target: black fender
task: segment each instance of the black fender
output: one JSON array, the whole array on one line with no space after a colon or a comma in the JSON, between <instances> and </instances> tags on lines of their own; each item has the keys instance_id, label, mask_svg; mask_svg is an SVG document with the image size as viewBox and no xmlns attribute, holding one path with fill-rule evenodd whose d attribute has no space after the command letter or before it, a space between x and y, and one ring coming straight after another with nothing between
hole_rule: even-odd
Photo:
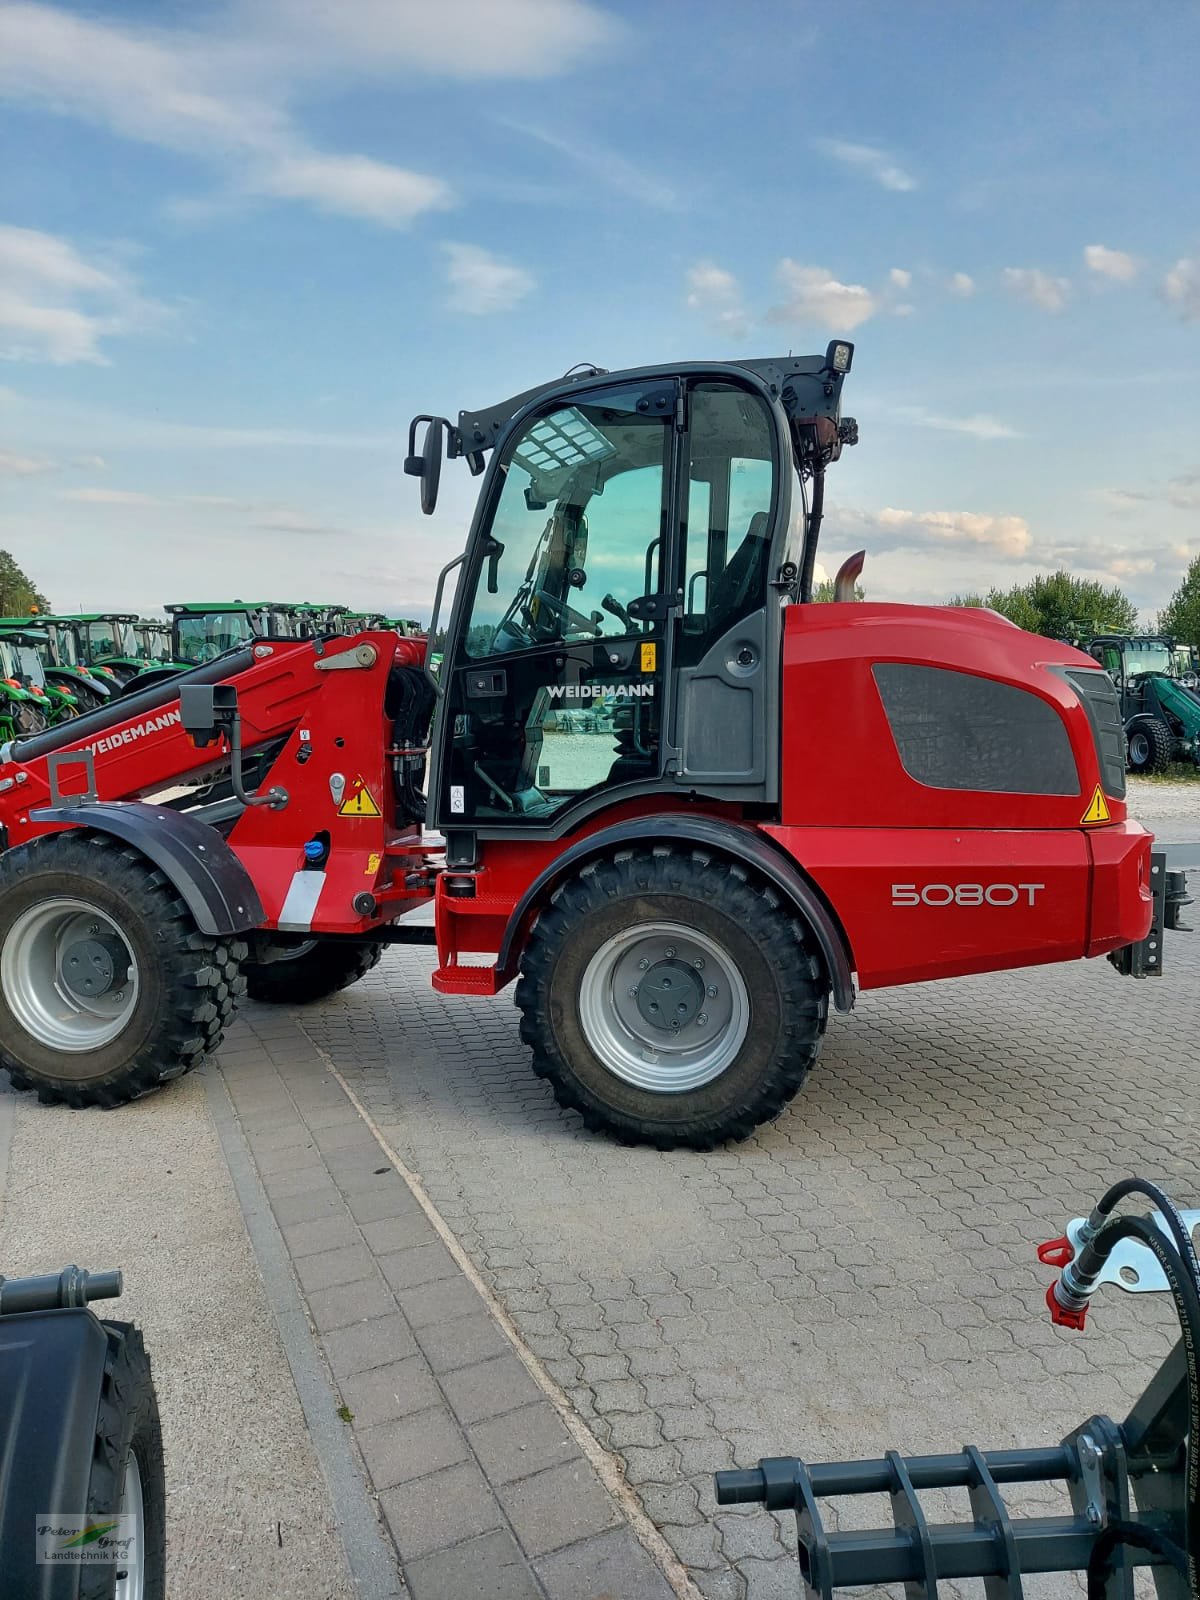
<instances>
[{"instance_id":1,"label":"black fender","mask_svg":"<svg viewBox=\"0 0 1200 1600\"><path fill-rule=\"evenodd\" d=\"M266 916L251 876L221 835L212 827L172 808L144 802L82 802L40 808L30 812L31 821L64 824L106 833L132 846L166 874L185 902L200 932L212 936L233 935L260 926Z\"/></svg>"},{"instance_id":2,"label":"black fender","mask_svg":"<svg viewBox=\"0 0 1200 1600\"><path fill-rule=\"evenodd\" d=\"M515 975L525 934L537 911L547 904L561 881L583 864L616 848L660 842L694 844L736 860L777 888L815 936L827 973L836 1010L851 1011L855 997L851 958L844 932L824 898L787 855L753 827L706 816L667 813L618 824L579 840L551 862L529 885L508 920L497 960L497 969L504 983Z\"/></svg>"},{"instance_id":3,"label":"black fender","mask_svg":"<svg viewBox=\"0 0 1200 1600\"><path fill-rule=\"evenodd\" d=\"M77 1595L81 1567L73 1562L37 1566L38 1529L47 1523L47 1513L78 1517L86 1514L97 1417L107 1351L107 1337L98 1319L86 1308L69 1308L0 1316L0 1550L13 1595L34 1593L48 1600Z\"/></svg>"}]
</instances>

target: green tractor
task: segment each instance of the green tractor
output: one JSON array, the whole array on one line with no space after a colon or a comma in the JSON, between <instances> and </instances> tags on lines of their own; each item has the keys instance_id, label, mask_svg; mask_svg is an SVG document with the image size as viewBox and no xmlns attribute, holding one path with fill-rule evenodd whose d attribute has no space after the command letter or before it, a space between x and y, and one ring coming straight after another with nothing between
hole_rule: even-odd
<instances>
[{"instance_id":1,"label":"green tractor","mask_svg":"<svg viewBox=\"0 0 1200 1600\"><path fill-rule=\"evenodd\" d=\"M1105 635L1092 639L1086 648L1111 676L1120 696L1127 743L1127 762L1130 772L1141 774L1161 773L1173 762L1191 762L1200 767L1200 693L1185 686L1175 672L1181 662L1174 640L1166 636L1135 636Z\"/></svg>"},{"instance_id":2,"label":"green tractor","mask_svg":"<svg viewBox=\"0 0 1200 1600\"><path fill-rule=\"evenodd\" d=\"M107 703L119 687L112 673L90 668L80 658L75 633L72 628L57 625L52 618L35 615L19 617L0 617L0 628L33 629L37 636L33 646L40 658L47 685L66 692L74 699L80 712L89 711Z\"/></svg>"},{"instance_id":3,"label":"green tractor","mask_svg":"<svg viewBox=\"0 0 1200 1600\"><path fill-rule=\"evenodd\" d=\"M174 665L172 650L172 631L169 623L152 619L141 619L132 628L137 647L150 668L157 669Z\"/></svg>"},{"instance_id":4,"label":"green tractor","mask_svg":"<svg viewBox=\"0 0 1200 1600\"><path fill-rule=\"evenodd\" d=\"M288 608L294 616L300 637L320 637L347 633L343 624L349 609L342 605L300 603Z\"/></svg>"},{"instance_id":5,"label":"green tractor","mask_svg":"<svg viewBox=\"0 0 1200 1600\"><path fill-rule=\"evenodd\" d=\"M31 694L50 727L79 715L81 707L75 694L48 679L44 665L43 652L48 643L47 631L35 627L0 623L0 675L9 687L15 685Z\"/></svg>"},{"instance_id":6,"label":"green tractor","mask_svg":"<svg viewBox=\"0 0 1200 1600\"><path fill-rule=\"evenodd\" d=\"M140 619L133 613L81 613L77 614L61 614L45 619L74 634L79 658L95 671L108 671L120 685L124 685L151 665L139 651L139 645L134 633L134 626Z\"/></svg>"},{"instance_id":7,"label":"green tractor","mask_svg":"<svg viewBox=\"0 0 1200 1600\"><path fill-rule=\"evenodd\" d=\"M274 602L246 602L236 601L213 603L172 603L164 607L171 619L171 652L175 661L191 666L206 662L227 651L261 639L290 639L322 636L343 632L342 620L347 608L340 606Z\"/></svg>"}]
</instances>

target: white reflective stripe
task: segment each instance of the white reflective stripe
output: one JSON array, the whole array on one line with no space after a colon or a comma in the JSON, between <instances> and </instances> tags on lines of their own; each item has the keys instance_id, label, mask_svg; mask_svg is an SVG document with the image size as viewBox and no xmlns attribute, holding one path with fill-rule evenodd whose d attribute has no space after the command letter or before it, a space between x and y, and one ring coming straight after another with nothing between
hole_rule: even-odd
<instances>
[{"instance_id":1,"label":"white reflective stripe","mask_svg":"<svg viewBox=\"0 0 1200 1600\"><path fill-rule=\"evenodd\" d=\"M278 920L278 927L281 931L296 932L309 932L326 876L324 872L301 870L294 874Z\"/></svg>"}]
</instances>

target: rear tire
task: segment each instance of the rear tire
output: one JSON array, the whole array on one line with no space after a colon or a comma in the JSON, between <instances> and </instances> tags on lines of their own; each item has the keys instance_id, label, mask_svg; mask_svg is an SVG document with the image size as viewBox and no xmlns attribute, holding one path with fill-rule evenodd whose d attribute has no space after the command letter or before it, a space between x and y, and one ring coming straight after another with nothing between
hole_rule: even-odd
<instances>
[{"instance_id":1,"label":"rear tire","mask_svg":"<svg viewBox=\"0 0 1200 1600\"><path fill-rule=\"evenodd\" d=\"M702 851L662 848L624 852L590 864L560 888L537 921L526 946L516 996L523 1040L532 1048L534 1070L549 1081L558 1102L579 1112L590 1129L610 1133L623 1143L703 1149L749 1136L756 1126L778 1114L798 1091L816 1059L827 1018L829 985L805 928L772 888L755 882L740 865Z\"/></svg>"},{"instance_id":2,"label":"rear tire","mask_svg":"<svg viewBox=\"0 0 1200 1600\"><path fill-rule=\"evenodd\" d=\"M165 1480L161 1426L149 1359L139 1330L131 1324L106 1320L102 1324L109 1344L97 1416L94 1449L86 1509L89 1519L100 1520L122 1514L137 1516L137 1543L127 1562L117 1564L83 1563L80 1567L80 1600L121 1600L125 1594L160 1600L165 1596Z\"/></svg>"},{"instance_id":3,"label":"rear tire","mask_svg":"<svg viewBox=\"0 0 1200 1600\"><path fill-rule=\"evenodd\" d=\"M296 946L294 953L268 963L243 962L242 969L250 998L260 1002L280 1004L305 1004L324 999L356 983L377 966L382 956L382 945L375 943L315 939Z\"/></svg>"},{"instance_id":4,"label":"rear tire","mask_svg":"<svg viewBox=\"0 0 1200 1600\"><path fill-rule=\"evenodd\" d=\"M1172 761L1175 745L1175 739L1169 727L1159 719L1151 716L1134 718L1127 731L1128 768L1132 772L1138 774L1156 774L1165 771Z\"/></svg>"},{"instance_id":5,"label":"rear tire","mask_svg":"<svg viewBox=\"0 0 1200 1600\"><path fill-rule=\"evenodd\" d=\"M15 1088L36 1090L43 1102L109 1106L132 1100L189 1070L217 1047L246 985L238 970L247 948L243 941L201 935L182 899L166 876L135 850L103 835L72 831L43 837L0 855L0 1065L8 1070Z\"/></svg>"}]
</instances>

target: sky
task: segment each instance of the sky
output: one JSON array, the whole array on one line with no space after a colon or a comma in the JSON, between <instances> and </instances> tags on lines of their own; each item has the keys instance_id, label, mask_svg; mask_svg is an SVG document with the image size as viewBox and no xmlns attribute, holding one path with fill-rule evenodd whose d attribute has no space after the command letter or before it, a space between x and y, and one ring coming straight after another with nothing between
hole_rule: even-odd
<instances>
[{"instance_id":1,"label":"sky","mask_svg":"<svg viewBox=\"0 0 1200 1600\"><path fill-rule=\"evenodd\" d=\"M486 406L587 360L606 367L814 352L839 334L857 343L842 402L862 433L828 477L823 567L864 546L869 598L929 603L1059 567L1125 586L1150 626L1200 547L1200 124L1195 112L1200 9L1177 1L1118 3L738 0L130 0L56 5L0 3L0 546L8 547L58 608L156 611L165 601L279 597L427 615L438 569L462 548L476 484L460 462L446 465L437 515L424 519L402 466L410 416Z\"/></svg>"}]
</instances>

